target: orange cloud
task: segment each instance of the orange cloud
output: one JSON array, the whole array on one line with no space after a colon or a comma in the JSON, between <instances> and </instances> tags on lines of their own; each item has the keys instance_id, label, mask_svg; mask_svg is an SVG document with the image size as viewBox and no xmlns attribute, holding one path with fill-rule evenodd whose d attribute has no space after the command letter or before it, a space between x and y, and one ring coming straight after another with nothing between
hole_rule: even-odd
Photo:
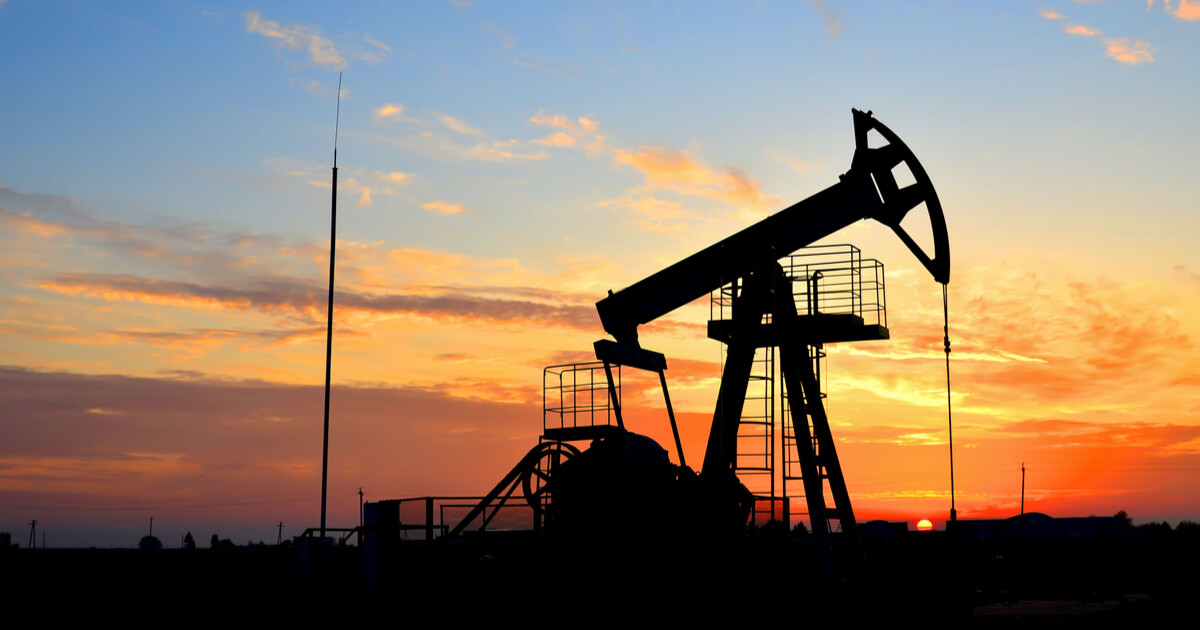
<instances>
[{"instance_id":1,"label":"orange cloud","mask_svg":"<svg viewBox=\"0 0 1200 630\"><path fill-rule=\"evenodd\" d=\"M470 146L463 146L427 130L417 136L392 141L402 145L426 151L436 158L451 160L476 160L492 162L518 162L550 159L551 155L543 151L528 153L518 150L520 141L514 140L483 142Z\"/></svg>"},{"instance_id":2,"label":"orange cloud","mask_svg":"<svg viewBox=\"0 0 1200 630\"><path fill-rule=\"evenodd\" d=\"M1052 20L1059 20L1065 18L1062 14L1050 9L1041 9L1039 13L1042 18Z\"/></svg>"},{"instance_id":3,"label":"orange cloud","mask_svg":"<svg viewBox=\"0 0 1200 630\"><path fill-rule=\"evenodd\" d=\"M296 24L285 26L273 21L262 19L259 13L251 10L244 14L246 31L259 34L275 41L278 46L291 50L302 48L308 52L309 58L314 64L340 70L346 66L346 61L337 50L332 41L320 35L312 28Z\"/></svg>"},{"instance_id":4,"label":"orange cloud","mask_svg":"<svg viewBox=\"0 0 1200 630\"><path fill-rule=\"evenodd\" d=\"M383 172L377 171L376 174L380 180L394 184L403 185L409 184L416 176L410 173L396 172Z\"/></svg>"},{"instance_id":5,"label":"orange cloud","mask_svg":"<svg viewBox=\"0 0 1200 630\"><path fill-rule=\"evenodd\" d=\"M1175 17L1183 20L1190 21L1200 20L1200 1L1194 0L1179 0L1179 4L1174 13Z\"/></svg>"},{"instance_id":6,"label":"orange cloud","mask_svg":"<svg viewBox=\"0 0 1200 630\"><path fill-rule=\"evenodd\" d=\"M259 281L249 288L208 286L190 282L153 280L127 275L90 274L60 274L47 279L38 286L42 289L64 294L89 296L111 301L130 301L187 308L223 309L251 309L263 312L292 311L316 317L325 314L327 290L324 286L305 280L281 277ZM438 290L432 294L402 293L367 294L347 288L338 290L336 308L376 315L403 314L450 320L473 320L497 323L516 323L552 325L589 330L598 329L598 319L593 306L481 297L466 291L449 288Z\"/></svg>"},{"instance_id":7,"label":"orange cloud","mask_svg":"<svg viewBox=\"0 0 1200 630\"><path fill-rule=\"evenodd\" d=\"M405 112L406 108L404 104L399 104L387 103L382 106L375 109L373 113L373 118L377 121L386 120L412 122L419 122L415 119L409 118L405 116Z\"/></svg>"},{"instance_id":8,"label":"orange cloud","mask_svg":"<svg viewBox=\"0 0 1200 630\"><path fill-rule=\"evenodd\" d=\"M255 331L228 329L152 330L116 330L105 333L123 343L145 344L170 351L169 358L178 361L194 359L215 351L230 343L243 342L242 349L248 351L261 348L277 348L324 342L327 329L319 325L298 329L288 329L280 328ZM337 330L338 338L363 336L361 332L340 325Z\"/></svg>"},{"instance_id":9,"label":"orange cloud","mask_svg":"<svg viewBox=\"0 0 1200 630\"><path fill-rule=\"evenodd\" d=\"M605 140L604 136L598 134L600 123L585 116L572 120L561 114L548 115L544 110L540 111L531 117L529 122L536 125L552 127L558 129L550 135L533 141L536 144L555 147L568 147L575 146L582 142L587 141L584 147L589 157L598 155L606 150Z\"/></svg>"},{"instance_id":10,"label":"orange cloud","mask_svg":"<svg viewBox=\"0 0 1200 630\"><path fill-rule=\"evenodd\" d=\"M1121 38L1117 39L1106 39L1107 49L1107 55L1122 63L1132 66L1153 62L1156 49L1148 43L1138 40L1133 42L1128 38Z\"/></svg>"},{"instance_id":11,"label":"orange cloud","mask_svg":"<svg viewBox=\"0 0 1200 630\"><path fill-rule=\"evenodd\" d=\"M1070 34L1084 36L1096 36L1103 32L1097 29L1083 25L1076 25L1068 24L1064 26L1064 31Z\"/></svg>"},{"instance_id":12,"label":"orange cloud","mask_svg":"<svg viewBox=\"0 0 1200 630\"><path fill-rule=\"evenodd\" d=\"M635 214L630 223L645 232L658 233L676 232L686 229L687 225L685 220L686 216L682 203L674 201L663 200L650 196L637 196L599 202L591 205L590 208L621 208L630 210Z\"/></svg>"},{"instance_id":13,"label":"orange cloud","mask_svg":"<svg viewBox=\"0 0 1200 630\"><path fill-rule=\"evenodd\" d=\"M691 156L688 151L673 151L659 147L642 147L637 151L616 150L614 154L614 161L618 164L634 167L647 177L646 189L660 188L671 190L684 195L713 199L729 205L761 209L779 203L779 197L762 195L758 182L748 177L739 170L727 167L711 168Z\"/></svg>"},{"instance_id":14,"label":"orange cloud","mask_svg":"<svg viewBox=\"0 0 1200 630\"><path fill-rule=\"evenodd\" d=\"M441 214L456 214L472 212L473 211L459 204L439 200L422 204L421 208Z\"/></svg>"},{"instance_id":15,"label":"orange cloud","mask_svg":"<svg viewBox=\"0 0 1200 630\"><path fill-rule=\"evenodd\" d=\"M6 210L0 210L0 224L5 232L35 236L46 238L57 236L68 232L67 226L58 223L46 221L32 217L30 213L23 213L19 214Z\"/></svg>"},{"instance_id":16,"label":"orange cloud","mask_svg":"<svg viewBox=\"0 0 1200 630\"><path fill-rule=\"evenodd\" d=\"M472 135L477 136L483 133L478 129L453 116L432 110L431 114L440 124L458 133L465 135Z\"/></svg>"}]
</instances>

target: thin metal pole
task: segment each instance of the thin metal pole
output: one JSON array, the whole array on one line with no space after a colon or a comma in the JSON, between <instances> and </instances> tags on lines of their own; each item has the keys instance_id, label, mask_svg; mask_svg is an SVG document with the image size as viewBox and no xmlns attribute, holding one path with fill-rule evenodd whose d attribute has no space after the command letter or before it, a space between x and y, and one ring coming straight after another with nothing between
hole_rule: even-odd
<instances>
[{"instance_id":1,"label":"thin metal pole","mask_svg":"<svg viewBox=\"0 0 1200 630\"><path fill-rule=\"evenodd\" d=\"M333 317L336 228L337 188L337 133L340 120L340 111L341 73L339 73L338 95L335 117L335 133L334 152L332 172L331 225L327 319L327 337L324 406L324 423L322 465L321 509L320 522L320 535L323 541L326 534L326 522L328 462L329 422Z\"/></svg>"}]
</instances>

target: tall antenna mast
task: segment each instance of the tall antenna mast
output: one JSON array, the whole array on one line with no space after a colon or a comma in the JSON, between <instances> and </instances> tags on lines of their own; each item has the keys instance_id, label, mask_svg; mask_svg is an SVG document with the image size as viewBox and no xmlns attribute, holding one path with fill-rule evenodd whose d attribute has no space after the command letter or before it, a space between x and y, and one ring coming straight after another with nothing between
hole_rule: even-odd
<instances>
[{"instance_id":1,"label":"tall antenna mast","mask_svg":"<svg viewBox=\"0 0 1200 630\"><path fill-rule=\"evenodd\" d=\"M329 419L331 379L331 360L333 321L335 253L336 234L337 182L337 138L340 120L340 99L342 75L339 71L339 77L335 115L335 130L332 175L331 224L327 320L327 337L324 406L324 428L323 443L320 530L320 536L323 542L326 534L326 519L328 467Z\"/></svg>"}]
</instances>

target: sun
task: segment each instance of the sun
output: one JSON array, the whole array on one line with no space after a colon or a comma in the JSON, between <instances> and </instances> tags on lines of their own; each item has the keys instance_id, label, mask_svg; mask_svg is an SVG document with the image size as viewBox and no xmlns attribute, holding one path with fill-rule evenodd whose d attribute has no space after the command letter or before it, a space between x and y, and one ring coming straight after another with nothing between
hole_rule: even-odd
<instances>
[{"instance_id":1,"label":"sun","mask_svg":"<svg viewBox=\"0 0 1200 630\"><path fill-rule=\"evenodd\" d=\"M921 519L917 524L917 530L920 532L927 532L932 530L933 526L932 522L927 519Z\"/></svg>"}]
</instances>

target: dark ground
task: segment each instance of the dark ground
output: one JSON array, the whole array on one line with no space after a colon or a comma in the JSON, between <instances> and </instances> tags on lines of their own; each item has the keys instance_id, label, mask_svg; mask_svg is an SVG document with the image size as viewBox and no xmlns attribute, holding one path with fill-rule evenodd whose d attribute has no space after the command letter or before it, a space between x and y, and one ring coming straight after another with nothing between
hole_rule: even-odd
<instances>
[{"instance_id":1,"label":"dark ground","mask_svg":"<svg viewBox=\"0 0 1200 630\"><path fill-rule=\"evenodd\" d=\"M588 627L606 625L784 623L792 627L835 620L903 625L963 623L973 627L1102 627L1188 619L1200 592L1200 536L1124 536L1119 538L963 541L936 534L916 534L868 547L869 566L856 577L840 577L831 587L822 583L810 545L763 533L720 548L695 540L692 545L622 544L552 545L523 534L479 536L447 549L417 545L398 547L379 591L363 589L362 557L355 547L334 548L324 575L297 570L294 551L272 547L150 551L107 549L17 549L0 551L0 601L6 609L5 627L76 627L114 621L119 627L196 628L222 624L309 627L347 627L418 622L489 625L500 621Z\"/></svg>"}]
</instances>

